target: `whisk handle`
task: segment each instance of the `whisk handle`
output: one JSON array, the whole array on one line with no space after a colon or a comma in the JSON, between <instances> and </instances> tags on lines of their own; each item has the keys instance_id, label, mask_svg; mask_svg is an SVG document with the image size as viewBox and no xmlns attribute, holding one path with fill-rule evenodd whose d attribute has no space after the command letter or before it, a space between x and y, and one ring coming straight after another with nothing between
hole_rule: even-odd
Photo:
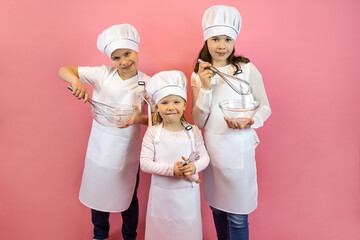
<instances>
[{"instance_id":1,"label":"whisk handle","mask_svg":"<svg viewBox=\"0 0 360 240\"><path fill-rule=\"evenodd\" d=\"M87 100L90 104L94 106L94 102L95 102L97 101L90 99L92 98L88 98L88 100ZM73 91L73 89L71 85L70 85L66 88L69 89L71 91Z\"/></svg>"},{"instance_id":2,"label":"whisk handle","mask_svg":"<svg viewBox=\"0 0 360 240\"><path fill-rule=\"evenodd\" d=\"M220 72L219 71L219 70L212 66L210 66L209 69L216 73ZM197 61L199 64L203 62L205 62L205 61L199 58Z\"/></svg>"}]
</instances>

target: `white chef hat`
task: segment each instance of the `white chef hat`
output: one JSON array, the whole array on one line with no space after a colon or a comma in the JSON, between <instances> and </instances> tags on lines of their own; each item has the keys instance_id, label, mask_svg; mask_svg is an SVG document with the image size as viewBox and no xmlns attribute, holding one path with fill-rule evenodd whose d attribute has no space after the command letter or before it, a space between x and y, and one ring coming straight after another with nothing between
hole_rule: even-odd
<instances>
[{"instance_id":1,"label":"white chef hat","mask_svg":"<svg viewBox=\"0 0 360 240\"><path fill-rule=\"evenodd\" d=\"M204 36L204 41L214 36L222 35L226 35L230 37L235 40L238 35L240 31L241 25L241 18L240 14L236 8L222 5L218 5L208 8L205 12L202 21L203 32Z\"/></svg>"},{"instance_id":2,"label":"white chef hat","mask_svg":"<svg viewBox=\"0 0 360 240\"><path fill-rule=\"evenodd\" d=\"M112 52L118 49L131 49L138 52L138 43L140 42L140 38L136 28L129 24L120 24L116 25L110 27L102 32L98 37L97 44L98 49L102 52L106 54L111 57Z\"/></svg>"},{"instance_id":3,"label":"white chef hat","mask_svg":"<svg viewBox=\"0 0 360 240\"><path fill-rule=\"evenodd\" d=\"M169 95L177 95L181 97L186 101L187 97L186 90L187 92L187 79L184 73L180 71L164 71L156 74L148 81L146 88L148 95L153 98L156 104L163 98Z\"/></svg>"}]
</instances>

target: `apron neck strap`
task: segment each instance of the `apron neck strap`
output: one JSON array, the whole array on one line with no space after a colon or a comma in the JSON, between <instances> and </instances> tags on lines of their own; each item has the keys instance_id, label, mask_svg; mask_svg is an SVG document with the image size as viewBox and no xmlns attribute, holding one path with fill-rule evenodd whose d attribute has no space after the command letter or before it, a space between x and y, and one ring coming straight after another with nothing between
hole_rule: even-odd
<instances>
[{"instance_id":1,"label":"apron neck strap","mask_svg":"<svg viewBox=\"0 0 360 240\"><path fill-rule=\"evenodd\" d=\"M139 74L137 77L138 82L137 80L138 85L137 90L137 95L139 99L139 110L141 111L142 106L142 102L145 96L145 81L139 80Z\"/></svg>"},{"instance_id":2,"label":"apron neck strap","mask_svg":"<svg viewBox=\"0 0 360 240\"><path fill-rule=\"evenodd\" d=\"M193 127L189 124L185 122L181 121L183 122L181 122L187 132L189 136L191 141L192 151L193 152L197 151L196 150L195 145L195 138L192 129ZM154 137L154 142L156 142L160 139L160 135L163 127L163 124L161 123L156 132L155 139Z\"/></svg>"},{"instance_id":3,"label":"apron neck strap","mask_svg":"<svg viewBox=\"0 0 360 240\"><path fill-rule=\"evenodd\" d=\"M154 137L154 142L157 142L160 138L160 136L162 128L162 124L161 122L159 127L158 125L158 128L156 132L155 139Z\"/></svg>"},{"instance_id":4,"label":"apron neck strap","mask_svg":"<svg viewBox=\"0 0 360 240\"><path fill-rule=\"evenodd\" d=\"M192 152L195 152L196 151L195 144L195 140L194 135L192 130L193 128L189 123L182 121L182 124L185 128L186 129L189 136L191 140L192 150Z\"/></svg>"},{"instance_id":5,"label":"apron neck strap","mask_svg":"<svg viewBox=\"0 0 360 240\"><path fill-rule=\"evenodd\" d=\"M147 103L148 107L148 126L152 126L151 109L150 103L145 99L145 91L146 93L145 86L146 85L145 81L141 80L138 80L142 78L139 78L140 73L139 71L137 76L138 82L138 86L137 90L138 96L140 100L140 105L139 103L140 112L142 107L142 102L143 100Z\"/></svg>"}]
</instances>

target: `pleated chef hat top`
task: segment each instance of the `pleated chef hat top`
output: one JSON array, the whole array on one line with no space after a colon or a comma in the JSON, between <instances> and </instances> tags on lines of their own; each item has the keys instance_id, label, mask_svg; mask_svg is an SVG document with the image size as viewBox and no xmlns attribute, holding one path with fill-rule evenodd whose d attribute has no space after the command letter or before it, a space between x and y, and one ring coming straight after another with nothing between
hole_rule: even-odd
<instances>
[{"instance_id":1,"label":"pleated chef hat top","mask_svg":"<svg viewBox=\"0 0 360 240\"><path fill-rule=\"evenodd\" d=\"M110 27L102 32L98 37L97 44L98 49L102 52L106 54L111 57L112 52L118 49L131 49L138 52L138 44L140 41L140 37L136 29L132 25L128 24L121 24L115 25Z\"/></svg>"},{"instance_id":2,"label":"pleated chef hat top","mask_svg":"<svg viewBox=\"0 0 360 240\"><path fill-rule=\"evenodd\" d=\"M163 98L169 95L177 95L181 97L186 101L187 97L186 90L187 92L187 79L183 72L179 71L164 71L156 74L148 81L146 88L148 95L153 98L156 104Z\"/></svg>"},{"instance_id":3,"label":"pleated chef hat top","mask_svg":"<svg viewBox=\"0 0 360 240\"><path fill-rule=\"evenodd\" d=\"M230 37L235 41L240 31L241 25L241 18L240 14L236 8L222 5L217 5L211 7L206 10L203 16L202 23L204 37L204 41L214 36L222 35L226 35Z\"/></svg>"}]
</instances>

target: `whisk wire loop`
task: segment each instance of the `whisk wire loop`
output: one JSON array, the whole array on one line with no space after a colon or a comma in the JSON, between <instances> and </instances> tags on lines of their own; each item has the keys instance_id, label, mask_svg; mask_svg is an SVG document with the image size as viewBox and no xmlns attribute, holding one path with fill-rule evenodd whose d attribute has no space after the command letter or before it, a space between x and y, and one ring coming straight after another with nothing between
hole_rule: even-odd
<instances>
[{"instance_id":1,"label":"whisk wire loop","mask_svg":"<svg viewBox=\"0 0 360 240\"><path fill-rule=\"evenodd\" d=\"M216 68L212 66L210 66L209 69L211 70L222 78L234 91L240 95L248 95L252 93L252 89L248 82L244 80L230 75L222 72L220 71ZM239 83L239 86L237 86L230 80L228 79L231 79ZM201 59L197 59L198 63L200 63L205 62ZM243 86L245 85L246 87Z\"/></svg>"}]
</instances>

